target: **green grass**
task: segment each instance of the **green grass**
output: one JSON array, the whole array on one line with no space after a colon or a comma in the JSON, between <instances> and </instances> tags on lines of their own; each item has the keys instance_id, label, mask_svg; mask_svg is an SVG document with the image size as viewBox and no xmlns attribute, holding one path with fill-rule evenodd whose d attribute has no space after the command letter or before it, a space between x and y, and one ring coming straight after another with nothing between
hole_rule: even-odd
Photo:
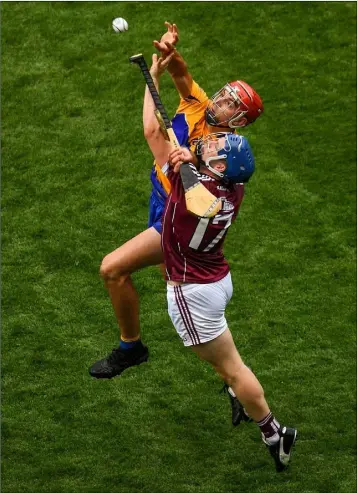
<instances>
[{"instance_id":1,"label":"green grass","mask_svg":"<svg viewBox=\"0 0 357 493\"><path fill-rule=\"evenodd\" d=\"M353 493L356 488L355 461L355 211L356 57L355 53L356 3L349 2L1 2L2 94L2 423L2 493ZM221 384L214 372L183 347L166 314L165 285L154 267L133 276L141 297L142 334L151 351L150 361L109 382L90 379L86 368L117 344L118 335L110 303L97 272L103 256L146 227L151 156L142 135L141 115L144 86L138 70L128 64L128 57L141 51L149 58L152 52L151 41L161 36L164 20L176 21L181 31L180 48L195 78L210 95L227 81L241 78L255 87L265 102L265 115L245 131L256 155L257 170L246 192L239 219L226 240L226 254L231 264L235 293L226 315L242 356L259 376L271 407L279 420L300 429L291 470L277 476L254 424L231 429L228 399L218 393ZM178 97L168 76L162 79L162 100L173 115ZM115 36L110 20L121 15L129 22L129 32Z\"/></svg>"}]
</instances>

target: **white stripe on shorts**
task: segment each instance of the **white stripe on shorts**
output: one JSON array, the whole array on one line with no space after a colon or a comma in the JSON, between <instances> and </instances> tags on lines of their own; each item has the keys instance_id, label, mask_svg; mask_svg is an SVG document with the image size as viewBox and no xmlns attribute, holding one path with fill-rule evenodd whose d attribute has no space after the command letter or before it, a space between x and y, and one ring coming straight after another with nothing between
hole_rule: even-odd
<instances>
[{"instance_id":1,"label":"white stripe on shorts","mask_svg":"<svg viewBox=\"0 0 357 493\"><path fill-rule=\"evenodd\" d=\"M189 308L185 300L182 290L181 286L175 286L175 293L176 301L178 306L184 323L187 331L189 334L193 345L201 343L192 319Z\"/></svg>"}]
</instances>

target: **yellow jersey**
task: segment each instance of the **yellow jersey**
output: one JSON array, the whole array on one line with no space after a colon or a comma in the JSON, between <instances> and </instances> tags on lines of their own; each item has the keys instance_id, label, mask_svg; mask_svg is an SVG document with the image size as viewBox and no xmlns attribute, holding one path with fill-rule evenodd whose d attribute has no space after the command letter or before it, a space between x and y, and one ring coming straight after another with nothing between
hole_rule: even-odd
<instances>
[{"instance_id":1,"label":"yellow jersey","mask_svg":"<svg viewBox=\"0 0 357 493\"><path fill-rule=\"evenodd\" d=\"M189 97L184 98L180 98L180 102L172 122L173 129L180 145L188 147L194 151L197 140L206 136L209 132L205 117L205 112L208 105L209 99L207 95L197 83L193 81ZM167 195L170 191L171 186L169 181L158 165L156 163L154 173Z\"/></svg>"}]
</instances>

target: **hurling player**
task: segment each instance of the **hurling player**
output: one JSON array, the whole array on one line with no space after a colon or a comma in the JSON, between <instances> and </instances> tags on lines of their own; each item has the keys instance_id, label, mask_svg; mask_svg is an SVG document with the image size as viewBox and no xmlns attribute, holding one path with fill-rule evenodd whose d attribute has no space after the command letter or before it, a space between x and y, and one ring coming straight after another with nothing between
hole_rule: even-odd
<instances>
[{"instance_id":1,"label":"hurling player","mask_svg":"<svg viewBox=\"0 0 357 493\"><path fill-rule=\"evenodd\" d=\"M277 472L283 471L289 465L293 446L297 435L296 429L281 426L270 410L265 398L263 388L254 374L244 363L235 345L225 317L225 309L232 296L233 289L229 266L223 254L223 245L228 229L237 216L244 194L244 184L254 172L254 158L247 140L243 137L229 133L211 134L198 142L195 157L186 147L170 151L170 143L164 139L154 116L154 103L147 98L144 108L144 126L151 130L147 134L150 147L157 161L161 163L164 156L169 153L169 166L166 175L171 184L171 190L166 202L163 218L161 239L166 272L168 311L173 324L184 345L191 348L202 359L210 363L220 376L231 386L251 418L255 421L260 430L262 439L274 460ZM201 182L212 194L222 199L222 210L213 218L196 217L187 211L184 191L179 171L182 162L192 163L197 162L197 170L190 164Z\"/></svg>"},{"instance_id":2,"label":"hurling player","mask_svg":"<svg viewBox=\"0 0 357 493\"><path fill-rule=\"evenodd\" d=\"M120 331L120 344L106 357L94 363L89 370L92 377L99 378L111 378L122 373L128 367L140 364L148 359L148 348L141 342L139 316L139 297L131 278L131 274L147 266L162 264L161 239L162 215L167 195L170 189L170 183L162 169L165 164L166 158L159 163L157 158L151 174L152 190L150 201L149 223L147 229L114 251L104 257L101 265L100 272L110 297ZM217 130L231 132L236 128L251 124L263 111L262 101L252 88L242 81L227 84L210 100L204 92L193 80L183 59L173 47L178 40L177 27L167 23L167 31L159 42L153 42L164 54L159 66L154 64L151 72L157 87L162 72L168 64L169 71L180 94L180 104L176 115L173 120L174 131L178 136L180 143L191 147L201 137ZM146 127L145 136L150 143L148 131ZM234 424L238 424L239 420L233 417ZM232 401L233 407L239 403Z\"/></svg>"}]
</instances>

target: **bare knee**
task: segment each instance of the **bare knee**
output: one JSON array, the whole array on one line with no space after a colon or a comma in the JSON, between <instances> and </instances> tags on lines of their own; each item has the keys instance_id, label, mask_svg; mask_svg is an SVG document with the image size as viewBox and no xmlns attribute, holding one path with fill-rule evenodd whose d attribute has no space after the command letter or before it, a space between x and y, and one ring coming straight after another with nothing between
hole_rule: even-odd
<instances>
[{"instance_id":1,"label":"bare knee","mask_svg":"<svg viewBox=\"0 0 357 493\"><path fill-rule=\"evenodd\" d=\"M234 389L240 388L242 390L246 393L249 393L253 399L259 399L264 398L264 391L261 385L252 372L243 362L241 364L236 366L233 370L228 372L222 377L227 384Z\"/></svg>"},{"instance_id":2,"label":"bare knee","mask_svg":"<svg viewBox=\"0 0 357 493\"><path fill-rule=\"evenodd\" d=\"M100 275L105 282L114 281L125 282L129 275L129 273L125 271L124 267L121 263L119 257L113 258L112 254L107 254L103 259L100 268Z\"/></svg>"},{"instance_id":3,"label":"bare knee","mask_svg":"<svg viewBox=\"0 0 357 493\"><path fill-rule=\"evenodd\" d=\"M238 369L233 372L226 373L223 379L229 386L233 388L242 383L242 378L241 371Z\"/></svg>"},{"instance_id":4,"label":"bare knee","mask_svg":"<svg viewBox=\"0 0 357 493\"><path fill-rule=\"evenodd\" d=\"M233 368L235 369L222 371L219 372L222 379L231 387L233 387L238 384L242 380L241 375L241 366L237 367Z\"/></svg>"},{"instance_id":5,"label":"bare knee","mask_svg":"<svg viewBox=\"0 0 357 493\"><path fill-rule=\"evenodd\" d=\"M221 362L218 365L214 364L213 365L215 369L222 379L229 385L234 383L240 380L242 371L245 366L242 360L240 358L232 361L223 361L223 365Z\"/></svg>"}]
</instances>

